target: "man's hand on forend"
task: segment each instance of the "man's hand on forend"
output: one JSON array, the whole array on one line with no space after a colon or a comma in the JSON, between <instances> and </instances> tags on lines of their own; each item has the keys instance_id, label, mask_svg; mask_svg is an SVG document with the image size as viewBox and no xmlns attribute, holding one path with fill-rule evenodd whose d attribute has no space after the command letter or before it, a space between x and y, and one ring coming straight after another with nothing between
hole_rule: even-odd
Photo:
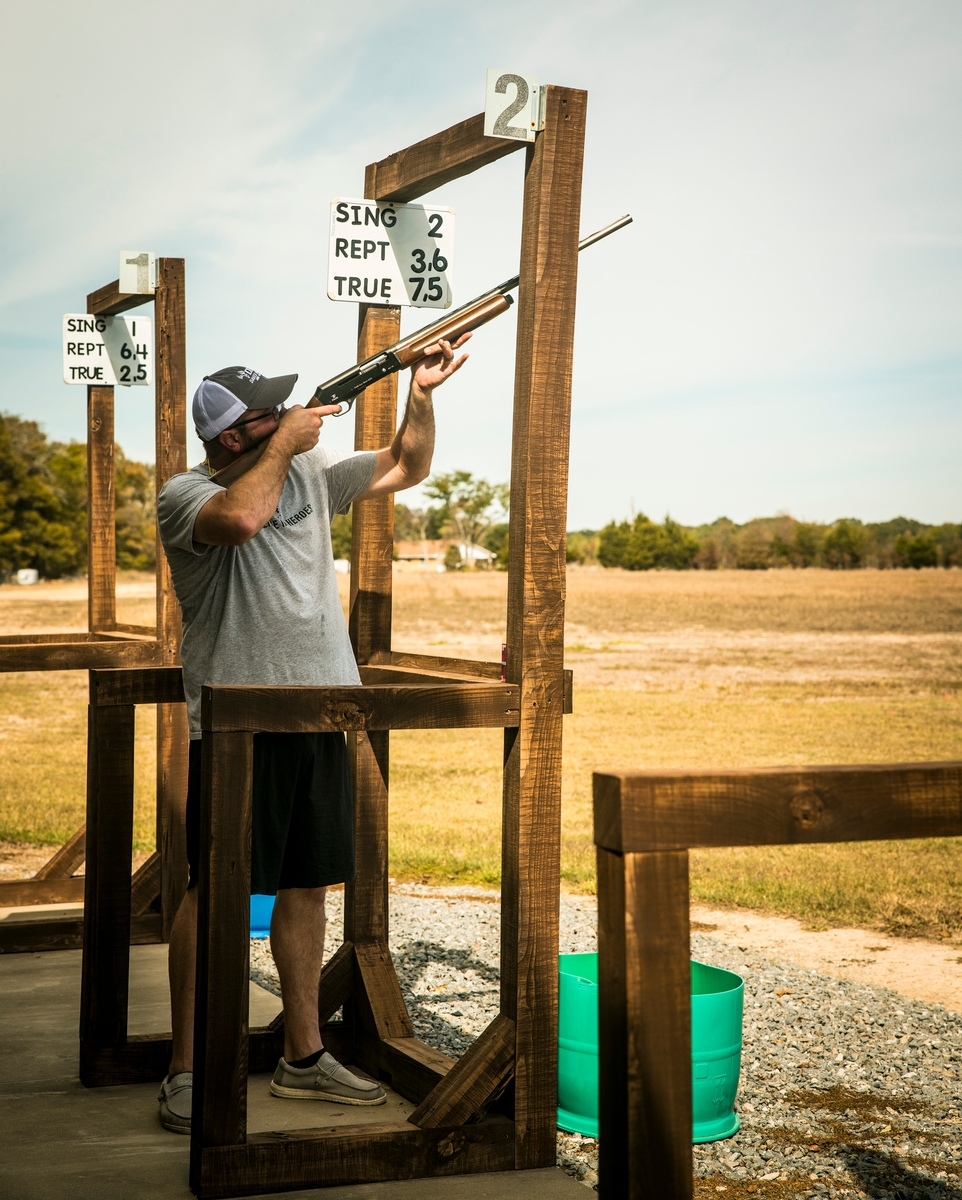
<instances>
[{"instance_id":1,"label":"man's hand on forend","mask_svg":"<svg viewBox=\"0 0 962 1200\"><path fill-rule=\"evenodd\" d=\"M433 346L427 348L427 353L414 370L412 376L413 385L423 393L429 392L446 381L466 362L469 356L465 354L455 360L455 352L472 337L469 332L462 335L453 345L445 340L441 340Z\"/></svg>"}]
</instances>

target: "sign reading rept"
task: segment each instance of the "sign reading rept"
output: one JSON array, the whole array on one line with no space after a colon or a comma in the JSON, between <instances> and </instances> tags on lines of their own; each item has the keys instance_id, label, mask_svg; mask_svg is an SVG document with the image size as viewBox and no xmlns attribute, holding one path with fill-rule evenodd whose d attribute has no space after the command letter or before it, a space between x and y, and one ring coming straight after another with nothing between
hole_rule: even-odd
<instances>
[{"instance_id":1,"label":"sign reading rept","mask_svg":"<svg viewBox=\"0 0 962 1200\"><path fill-rule=\"evenodd\" d=\"M63 320L63 375L65 383L110 386L147 386L152 383L153 339L151 318L137 315L98 316L90 314L65 314Z\"/></svg>"},{"instance_id":2,"label":"sign reading rept","mask_svg":"<svg viewBox=\"0 0 962 1200\"><path fill-rule=\"evenodd\" d=\"M445 309L452 304L451 280L454 236L454 212L451 208L336 197L331 203L328 294L333 301Z\"/></svg>"}]
</instances>

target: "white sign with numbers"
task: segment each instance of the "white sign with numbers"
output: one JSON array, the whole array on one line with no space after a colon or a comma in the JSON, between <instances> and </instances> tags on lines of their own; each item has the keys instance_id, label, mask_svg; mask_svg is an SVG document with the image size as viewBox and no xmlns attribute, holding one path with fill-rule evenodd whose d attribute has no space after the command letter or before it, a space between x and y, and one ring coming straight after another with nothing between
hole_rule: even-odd
<instances>
[{"instance_id":1,"label":"white sign with numbers","mask_svg":"<svg viewBox=\"0 0 962 1200\"><path fill-rule=\"evenodd\" d=\"M485 136L506 138L534 142L537 132L544 126L540 111L540 92L536 76L492 69L487 69L483 132Z\"/></svg>"},{"instance_id":2,"label":"white sign with numbers","mask_svg":"<svg viewBox=\"0 0 962 1200\"><path fill-rule=\"evenodd\" d=\"M331 203L328 294L333 301L445 309L451 306L455 215L451 208L336 197Z\"/></svg>"},{"instance_id":3,"label":"white sign with numbers","mask_svg":"<svg viewBox=\"0 0 962 1200\"><path fill-rule=\"evenodd\" d=\"M66 314L63 319L63 357L64 379L65 383L111 386L149 386L152 382L153 342L151 318L136 315L98 316L87 314Z\"/></svg>"}]
</instances>

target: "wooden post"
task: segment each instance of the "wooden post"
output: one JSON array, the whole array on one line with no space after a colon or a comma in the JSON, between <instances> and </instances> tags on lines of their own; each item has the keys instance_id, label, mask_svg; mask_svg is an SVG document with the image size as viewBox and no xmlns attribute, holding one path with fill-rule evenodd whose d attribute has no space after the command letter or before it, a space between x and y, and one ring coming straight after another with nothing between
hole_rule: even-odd
<instances>
[{"instance_id":1,"label":"wooden post","mask_svg":"<svg viewBox=\"0 0 962 1200\"><path fill-rule=\"evenodd\" d=\"M116 625L116 556L114 470L114 389L110 386L87 386L88 558L88 608L89 628L91 632L112 631Z\"/></svg>"},{"instance_id":2,"label":"wooden post","mask_svg":"<svg viewBox=\"0 0 962 1200\"><path fill-rule=\"evenodd\" d=\"M407 1037L413 1033L388 948L388 822L390 734L387 730L347 734L355 803L355 881L347 885L345 899L345 939L355 943L355 986L344 1010L347 1023L355 1038L355 1059L369 1071L377 1071L377 1036ZM389 495L354 503L352 518L351 578L349 630L357 662L363 666L391 648L393 568L394 498ZM393 375L365 390L356 401L355 450L376 450L390 444L396 431L398 379ZM360 361L397 341L400 335L400 307L361 305L359 309L357 354ZM367 168L364 194L374 196L375 170Z\"/></svg>"},{"instance_id":3,"label":"wooden post","mask_svg":"<svg viewBox=\"0 0 962 1200\"><path fill-rule=\"evenodd\" d=\"M600 1147L599 1194L613 1200L691 1200L693 1187L691 1139L692 1113L688 851L622 854L598 847L599 1042L599 1109Z\"/></svg>"},{"instance_id":4,"label":"wooden post","mask_svg":"<svg viewBox=\"0 0 962 1200\"><path fill-rule=\"evenodd\" d=\"M85 883L85 916L87 920L87 940L84 947L81 1004L81 1069L85 1075L85 1052L92 1047L121 1047L126 1040L129 949L131 917L131 880L134 750L134 706L129 704L99 710L92 702L88 710L89 730L87 840Z\"/></svg>"},{"instance_id":5,"label":"wooden post","mask_svg":"<svg viewBox=\"0 0 962 1200\"><path fill-rule=\"evenodd\" d=\"M361 665L367 664L378 651L391 651L394 497L388 495L357 502L353 505L351 566L350 633L357 661ZM372 385L358 397L355 407L355 450L376 450L390 444L396 431L398 378L392 375ZM376 353L398 340L400 333L400 308L360 305L357 353L360 360Z\"/></svg>"},{"instance_id":6,"label":"wooden post","mask_svg":"<svg viewBox=\"0 0 962 1200\"><path fill-rule=\"evenodd\" d=\"M556 1161L557 1001L562 719L564 703L563 652L568 446L586 92L549 86L546 96L545 127L527 156L519 291L512 459L507 634L507 680L521 686L520 728L506 731L503 816L501 1012L515 1022L517 1036L515 1085L516 1167L547 1167Z\"/></svg>"},{"instance_id":7,"label":"wooden post","mask_svg":"<svg viewBox=\"0 0 962 1200\"><path fill-rule=\"evenodd\" d=\"M201 861L208 868L200 872L195 1017L195 1046L190 1166L190 1187L197 1194L201 1188L203 1151L206 1147L244 1145L246 1138L248 1055L249 949L253 735L244 733L204 733L201 815Z\"/></svg>"},{"instance_id":8,"label":"wooden post","mask_svg":"<svg viewBox=\"0 0 962 1200\"><path fill-rule=\"evenodd\" d=\"M157 496L169 477L187 470L186 338L185 333L185 260L165 258L158 261L158 282L155 297L155 483ZM187 886L185 811L187 779L188 731L185 705L158 705L156 711L157 733L157 825L156 844L161 856L161 904L163 940L169 941L171 927ZM158 532L156 554L156 631L162 665L180 664L181 615Z\"/></svg>"}]
</instances>

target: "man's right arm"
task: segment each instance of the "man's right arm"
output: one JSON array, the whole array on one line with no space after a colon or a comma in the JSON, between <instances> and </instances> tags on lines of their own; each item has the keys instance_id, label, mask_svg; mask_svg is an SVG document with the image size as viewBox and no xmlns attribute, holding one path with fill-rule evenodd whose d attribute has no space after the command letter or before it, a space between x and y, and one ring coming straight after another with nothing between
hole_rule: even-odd
<instances>
[{"instance_id":1,"label":"man's right arm","mask_svg":"<svg viewBox=\"0 0 962 1200\"><path fill-rule=\"evenodd\" d=\"M225 490L212 497L199 511L194 523L193 540L205 545L242 545L255 536L275 513L293 457L312 449L317 443L323 415L319 410L295 406L286 412L257 463Z\"/></svg>"}]
</instances>

